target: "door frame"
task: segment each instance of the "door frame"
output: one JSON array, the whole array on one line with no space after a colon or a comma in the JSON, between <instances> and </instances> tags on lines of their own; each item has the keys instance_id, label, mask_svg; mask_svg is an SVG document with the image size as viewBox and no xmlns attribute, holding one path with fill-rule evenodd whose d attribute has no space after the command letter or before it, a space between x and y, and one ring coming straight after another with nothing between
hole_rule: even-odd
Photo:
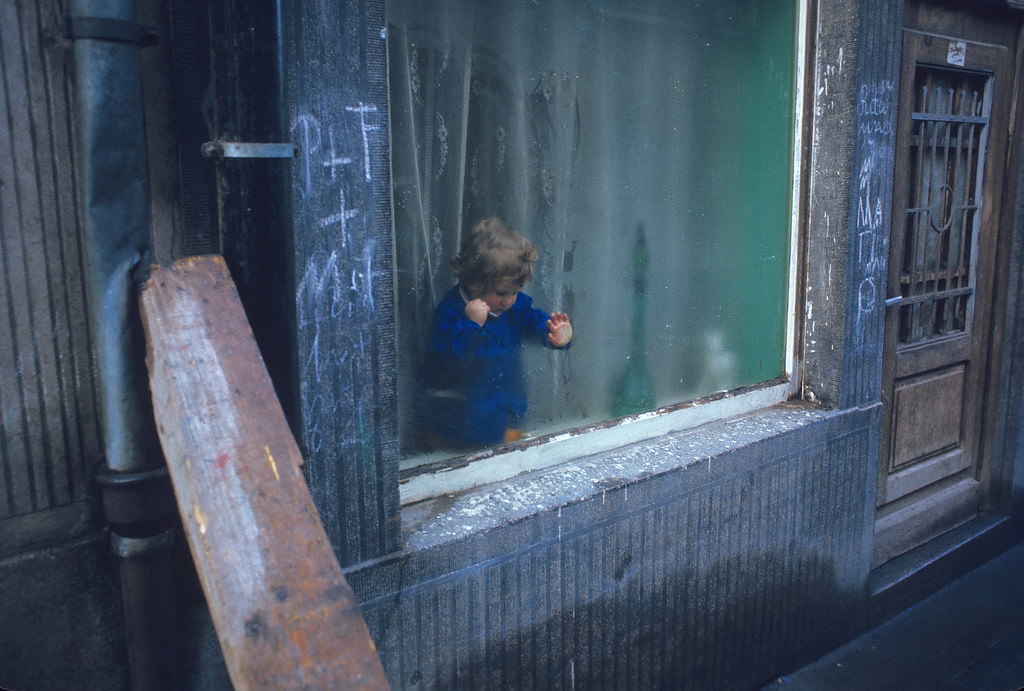
<instances>
[{"instance_id":1,"label":"door frame","mask_svg":"<svg viewBox=\"0 0 1024 691\"><path fill-rule=\"evenodd\" d=\"M1019 80L1022 59L1021 22L1018 14L1004 10L951 8L920 0L907 0L902 36L932 35L945 39L965 40L974 44L989 43L1006 46L1005 81L1010 87L1000 90L992 109L1005 108L1006 118L1001 122L991 121L984 182L985 196L983 212L995 224L989 250L995 254L990 263L992 273L985 279L986 301L987 318L975 320L970 349L970 362L980 363L981 371L976 374L977 419L973 422L977 437L974 478L979 482L974 501L977 513L1009 511L1012 489L994 454L999 407L1003 344L1008 310L1007 300L1008 273L1014 230L1018 155L1015 122L1021 99ZM901 548L891 555L885 542L892 539L883 531L892 530L893 514L901 506L885 503L888 470L893 444L891 427L894 401L890 400L895 373L896 337L883 336L882 394L883 408L880 452L877 476L879 506L876 510L876 551L872 566L877 566L907 550ZM905 150L904 109L912 105L904 102L901 84L898 121L900 134L893 171ZM912 79L918 60L904 61L907 45L901 45L899 61L901 80ZM906 216L900 201L906 197L902 191L893 191L893 219L901 219ZM897 319L891 308L886 315L886 333ZM890 281L887 296L899 296L899 287ZM915 542L917 547L941 533L950 526ZM903 232L903 226L894 221L892 233ZM904 503L913 504L912 495Z\"/></svg>"}]
</instances>

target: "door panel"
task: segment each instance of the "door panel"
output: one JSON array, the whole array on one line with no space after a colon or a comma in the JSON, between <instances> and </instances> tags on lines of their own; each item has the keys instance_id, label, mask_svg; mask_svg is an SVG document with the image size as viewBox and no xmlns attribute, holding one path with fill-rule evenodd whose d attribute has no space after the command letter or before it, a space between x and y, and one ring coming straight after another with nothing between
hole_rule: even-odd
<instances>
[{"instance_id":1,"label":"door panel","mask_svg":"<svg viewBox=\"0 0 1024 691\"><path fill-rule=\"evenodd\" d=\"M965 367L961 364L948 369L914 378L900 380L896 383L893 405L893 443L890 466L890 473L907 467L923 458L960 447Z\"/></svg>"},{"instance_id":2,"label":"door panel","mask_svg":"<svg viewBox=\"0 0 1024 691\"><path fill-rule=\"evenodd\" d=\"M886 482L886 490L890 503L902 497L907 496L921 487L934 484L943 479L952 476L969 467L969 460L958 447L941 453L902 469L889 473Z\"/></svg>"},{"instance_id":3,"label":"door panel","mask_svg":"<svg viewBox=\"0 0 1024 691\"><path fill-rule=\"evenodd\" d=\"M878 565L961 525L975 516L979 497L979 483L972 478L967 477L936 485L932 491L910 503L896 503L892 505L892 510L880 515L876 521L876 539L874 547L873 564Z\"/></svg>"},{"instance_id":4,"label":"door panel","mask_svg":"<svg viewBox=\"0 0 1024 691\"><path fill-rule=\"evenodd\" d=\"M969 361L972 344L971 333L954 338L946 339L941 348L936 347L936 342L917 347L901 347L895 365L894 375L898 378L908 377L917 373L939 368L950 362Z\"/></svg>"},{"instance_id":5,"label":"door panel","mask_svg":"<svg viewBox=\"0 0 1024 691\"><path fill-rule=\"evenodd\" d=\"M995 246L999 227L999 211L1010 92L1009 47L989 40L990 36L951 37L906 28L904 35L894 189L894 218L890 246L883 370L884 419L879 477L874 564L880 564L974 517L980 495L981 431Z\"/></svg>"},{"instance_id":6,"label":"door panel","mask_svg":"<svg viewBox=\"0 0 1024 691\"><path fill-rule=\"evenodd\" d=\"M921 488L935 483L970 467L970 457L963 453L962 420L963 397L966 368L961 364L945 370L903 380L898 380L894 387L892 418L892 443L885 488L887 502L892 502Z\"/></svg>"}]
</instances>

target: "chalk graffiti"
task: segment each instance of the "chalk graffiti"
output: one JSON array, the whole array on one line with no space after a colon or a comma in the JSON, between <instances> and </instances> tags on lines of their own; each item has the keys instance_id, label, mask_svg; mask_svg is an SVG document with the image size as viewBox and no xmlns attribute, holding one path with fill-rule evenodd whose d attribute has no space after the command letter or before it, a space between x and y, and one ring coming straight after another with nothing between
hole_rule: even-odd
<instances>
[{"instance_id":1,"label":"chalk graffiti","mask_svg":"<svg viewBox=\"0 0 1024 691\"><path fill-rule=\"evenodd\" d=\"M316 176L313 170L323 147L324 131L319 119L309 114L302 114L294 118L290 128L291 133L300 150L301 170L301 181L300 188L304 199L308 199L314 191L314 181ZM372 164L370 143L374 132L381 130L381 125L371 121L371 117L378 113L378 108L374 105L360 102L356 105L344 107L344 112L358 115L361 146L363 177L366 183L372 183ZM332 181L336 181L338 169L350 165L354 162L353 156L339 153L335 140L336 131L334 126L328 126L326 131L327 147L323 159L319 161L319 165L328 170Z\"/></svg>"},{"instance_id":2,"label":"chalk graffiti","mask_svg":"<svg viewBox=\"0 0 1024 691\"><path fill-rule=\"evenodd\" d=\"M821 74L821 81L818 87L818 94L819 98L829 98L830 94L829 79L836 78L842 75L844 67L844 52L841 47L838 52L837 61L833 64L826 64ZM835 101L830 101L829 108L833 107Z\"/></svg>"},{"instance_id":3,"label":"chalk graffiti","mask_svg":"<svg viewBox=\"0 0 1024 691\"><path fill-rule=\"evenodd\" d=\"M870 191L868 191L858 198L858 206L857 221L858 227L867 228L872 232L880 228L884 218L884 214L880 198L875 198L873 209L870 197Z\"/></svg>"},{"instance_id":4,"label":"chalk graffiti","mask_svg":"<svg viewBox=\"0 0 1024 691\"><path fill-rule=\"evenodd\" d=\"M313 155L320 151L321 133L320 125L316 118L309 115L300 115L292 124L290 129L293 139L298 144L300 152L300 182L299 187L303 200L308 199L312 193L314 176L312 169Z\"/></svg>"},{"instance_id":5,"label":"chalk graffiti","mask_svg":"<svg viewBox=\"0 0 1024 691\"><path fill-rule=\"evenodd\" d=\"M872 277L867 277L861 281L858 290L858 309L860 314L868 314L874 310L876 293L875 282Z\"/></svg>"},{"instance_id":6,"label":"chalk graffiti","mask_svg":"<svg viewBox=\"0 0 1024 691\"><path fill-rule=\"evenodd\" d=\"M895 87L894 80L881 80L874 83L863 84L859 87L857 108L858 122L857 128L862 157L859 173L856 218L856 262L862 278L857 285L855 330L858 347L867 342L867 324L878 325L878 285L884 285L883 275L885 270L887 247L887 203L883 190L887 189L885 181L892 158L892 150L895 132L893 99Z\"/></svg>"},{"instance_id":7,"label":"chalk graffiti","mask_svg":"<svg viewBox=\"0 0 1024 691\"><path fill-rule=\"evenodd\" d=\"M372 350L367 347L376 309L374 282L377 257L376 240L363 231L369 222L365 200L372 198L371 186L374 176L371 143L380 129L377 106L359 102L341 109L329 122L304 112L292 119L291 132L300 149L296 180L300 216L306 214L306 236L301 244L311 250L299 267L295 298L301 383L299 402L302 413L302 439L308 453L338 452L340 446L360 438L345 423L343 411L359 408L359 397L374 394L361 384L374 369Z\"/></svg>"},{"instance_id":8,"label":"chalk graffiti","mask_svg":"<svg viewBox=\"0 0 1024 691\"><path fill-rule=\"evenodd\" d=\"M328 215L319 220L318 226L323 227L335 225L340 226L340 239L342 248L347 245L348 237L347 221L357 218L360 212L356 209L351 209L347 207L345 192L343 187L339 187L338 192L339 206L337 212Z\"/></svg>"},{"instance_id":9,"label":"chalk graffiti","mask_svg":"<svg viewBox=\"0 0 1024 691\"><path fill-rule=\"evenodd\" d=\"M892 114L894 109L891 102L894 85L893 80L883 80L875 84L865 84L860 87L857 105L858 125L858 136L880 135L887 136L896 134Z\"/></svg>"},{"instance_id":10,"label":"chalk graffiti","mask_svg":"<svg viewBox=\"0 0 1024 691\"><path fill-rule=\"evenodd\" d=\"M329 132L329 147L323 166L328 169L332 180L336 178L337 168L349 165L354 161L350 156L341 156L337 154L334 139L334 132L332 128Z\"/></svg>"},{"instance_id":11,"label":"chalk graffiti","mask_svg":"<svg viewBox=\"0 0 1024 691\"><path fill-rule=\"evenodd\" d=\"M360 103L356 106L346 106L345 111L358 113L360 117L360 127L362 138L364 167L365 181L368 183L372 182L370 151L370 139L371 133L380 129L379 125L369 124L367 121L367 114L372 113L377 113L377 106Z\"/></svg>"},{"instance_id":12,"label":"chalk graffiti","mask_svg":"<svg viewBox=\"0 0 1024 691\"><path fill-rule=\"evenodd\" d=\"M366 243L362 255L351 259L351 268L341 268L338 250L333 250L325 257L320 253L315 254L307 260L305 271L298 288L296 301L299 328L312 330L312 347L309 361L319 362L321 337L323 330L329 331L338 329L337 320L372 315L375 310L375 301L373 290L375 243L371 241ZM321 369L317 363L316 380L320 380ZM361 333L355 331L354 336L362 337Z\"/></svg>"}]
</instances>

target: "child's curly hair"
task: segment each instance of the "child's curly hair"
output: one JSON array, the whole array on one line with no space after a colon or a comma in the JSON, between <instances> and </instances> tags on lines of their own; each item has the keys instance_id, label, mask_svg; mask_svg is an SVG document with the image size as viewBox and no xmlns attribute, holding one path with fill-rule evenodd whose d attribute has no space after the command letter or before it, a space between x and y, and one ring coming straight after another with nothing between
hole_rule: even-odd
<instances>
[{"instance_id":1,"label":"child's curly hair","mask_svg":"<svg viewBox=\"0 0 1024 691\"><path fill-rule=\"evenodd\" d=\"M528 239L497 217L489 217L479 221L464 242L459 254L451 259L453 275L461 281L469 293L476 295L484 294L504 281L514 282L521 288L532 280L534 262L538 259L538 250Z\"/></svg>"}]
</instances>

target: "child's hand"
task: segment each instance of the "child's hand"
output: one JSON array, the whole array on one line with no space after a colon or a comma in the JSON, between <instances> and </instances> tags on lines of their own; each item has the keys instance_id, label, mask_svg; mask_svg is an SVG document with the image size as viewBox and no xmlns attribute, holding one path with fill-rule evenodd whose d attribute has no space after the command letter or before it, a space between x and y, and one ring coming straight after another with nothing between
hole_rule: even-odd
<instances>
[{"instance_id":1,"label":"child's hand","mask_svg":"<svg viewBox=\"0 0 1024 691\"><path fill-rule=\"evenodd\" d=\"M568 344L572 340L573 334L573 330L567 314L560 312L551 313L551 317L546 323L549 331L548 338L550 343L556 347L562 347Z\"/></svg>"},{"instance_id":2,"label":"child's hand","mask_svg":"<svg viewBox=\"0 0 1024 691\"><path fill-rule=\"evenodd\" d=\"M486 321L490 311L488 303L481 299L474 299L467 302L465 309L465 314L467 318L481 326L483 326Z\"/></svg>"}]
</instances>

